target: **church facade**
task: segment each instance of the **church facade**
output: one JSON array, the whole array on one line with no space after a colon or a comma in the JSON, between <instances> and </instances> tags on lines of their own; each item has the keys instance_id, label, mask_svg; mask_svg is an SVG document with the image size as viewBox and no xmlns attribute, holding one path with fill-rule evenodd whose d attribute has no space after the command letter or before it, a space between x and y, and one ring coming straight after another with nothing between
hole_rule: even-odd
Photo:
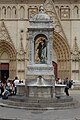
<instances>
[{"instance_id":1,"label":"church facade","mask_svg":"<svg viewBox=\"0 0 80 120\"><path fill-rule=\"evenodd\" d=\"M6 78L15 79L13 78L18 75L19 79L26 79L26 75L27 69L26 69L29 63L29 46L28 48L29 42L29 32L28 34L29 20L32 18L38 13L40 4L43 4L45 9L45 13L49 15L53 20L54 31L53 32L53 43L52 60L52 64L54 67L54 71L55 77L60 77L58 78L65 79L63 78L67 77L70 79L76 79L76 80L80 79L80 26L80 0L34 0L36 1L30 0L0 0L0 79L8 79Z\"/></svg>"}]
</instances>

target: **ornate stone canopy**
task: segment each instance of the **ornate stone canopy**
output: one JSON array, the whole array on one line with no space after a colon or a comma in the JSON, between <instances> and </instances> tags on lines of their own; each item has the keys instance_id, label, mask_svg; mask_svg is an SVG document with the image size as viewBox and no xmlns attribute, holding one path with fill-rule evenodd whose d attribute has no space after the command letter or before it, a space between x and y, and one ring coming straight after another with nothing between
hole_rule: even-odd
<instances>
[{"instance_id":1,"label":"ornate stone canopy","mask_svg":"<svg viewBox=\"0 0 80 120\"><path fill-rule=\"evenodd\" d=\"M33 19L35 21L45 21L43 20L47 21L50 21L51 20L50 16L44 13L44 9L42 4L39 8L39 13L34 16Z\"/></svg>"}]
</instances>

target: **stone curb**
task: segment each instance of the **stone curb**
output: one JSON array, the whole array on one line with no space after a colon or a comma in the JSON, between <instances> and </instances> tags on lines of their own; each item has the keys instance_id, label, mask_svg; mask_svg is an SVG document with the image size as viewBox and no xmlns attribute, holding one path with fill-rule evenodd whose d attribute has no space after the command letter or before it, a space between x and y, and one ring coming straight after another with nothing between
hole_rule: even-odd
<instances>
[{"instance_id":1,"label":"stone curb","mask_svg":"<svg viewBox=\"0 0 80 120\"><path fill-rule=\"evenodd\" d=\"M0 120L19 120L21 119L13 118L0 118Z\"/></svg>"},{"instance_id":2,"label":"stone curb","mask_svg":"<svg viewBox=\"0 0 80 120\"><path fill-rule=\"evenodd\" d=\"M21 99L18 97L19 98L18 100L16 95L16 99L14 96L10 101L10 97L9 99L5 99L5 100L1 98L0 101L0 106L3 107L11 108L18 109L33 110L55 110L66 109L79 108L80 107L80 103L78 101L74 100L73 101L72 99L71 97L69 102L68 97L66 102L65 99L62 99L62 102L61 100L59 104L59 101L57 101L58 103L57 107L56 104L54 101L49 101L51 102L50 105L50 106L45 105L47 106L43 105L45 104L44 101L41 101L40 105L41 104L40 106L37 102L38 105L37 106L33 106L37 104L33 103L32 103L30 104L30 100L28 106L25 101L24 103L22 100L24 99ZM46 103L47 104L48 104L47 100ZM21 100L21 102L19 101L20 100ZM64 100L64 105L63 103ZM71 103L71 99L72 101ZM32 107L31 105L32 104Z\"/></svg>"},{"instance_id":3,"label":"stone curb","mask_svg":"<svg viewBox=\"0 0 80 120\"><path fill-rule=\"evenodd\" d=\"M35 107L25 107L21 106L23 107L18 106L8 105L9 104L0 103L0 106L3 107L10 108L19 109L32 110L54 110L67 109L71 109L80 107L80 105L78 106L72 106L60 107L47 107L43 108Z\"/></svg>"}]
</instances>

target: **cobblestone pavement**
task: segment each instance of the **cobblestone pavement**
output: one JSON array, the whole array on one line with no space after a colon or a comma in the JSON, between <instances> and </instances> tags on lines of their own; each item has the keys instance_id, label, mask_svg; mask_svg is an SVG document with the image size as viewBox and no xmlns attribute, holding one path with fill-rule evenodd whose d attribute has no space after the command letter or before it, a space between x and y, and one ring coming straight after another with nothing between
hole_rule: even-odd
<instances>
[{"instance_id":1,"label":"cobblestone pavement","mask_svg":"<svg viewBox=\"0 0 80 120\"><path fill-rule=\"evenodd\" d=\"M16 109L12 108L0 107L0 116L1 120L80 120L80 107L71 109L54 110L30 110ZM80 90L70 90L70 92L69 90L70 94L72 97L80 102Z\"/></svg>"}]
</instances>

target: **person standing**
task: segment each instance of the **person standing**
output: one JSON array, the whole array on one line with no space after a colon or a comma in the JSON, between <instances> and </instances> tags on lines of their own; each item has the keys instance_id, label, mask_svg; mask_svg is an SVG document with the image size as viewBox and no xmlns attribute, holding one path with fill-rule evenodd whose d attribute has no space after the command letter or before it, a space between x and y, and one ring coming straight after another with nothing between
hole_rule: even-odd
<instances>
[{"instance_id":1,"label":"person standing","mask_svg":"<svg viewBox=\"0 0 80 120\"><path fill-rule=\"evenodd\" d=\"M5 88L4 84L1 80L0 83L0 87L1 91L0 96L2 96L3 91L4 93L4 88Z\"/></svg>"},{"instance_id":2,"label":"person standing","mask_svg":"<svg viewBox=\"0 0 80 120\"><path fill-rule=\"evenodd\" d=\"M17 92L17 85L19 84L19 80L18 77L15 77L14 83L15 87L15 96Z\"/></svg>"},{"instance_id":3,"label":"person standing","mask_svg":"<svg viewBox=\"0 0 80 120\"><path fill-rule=\"evenodd\" d=\"M66 95L69 96L69 90L68 92L69 88L69 81L67 76L64 81L65 86L66 84L65 91Z\"/></svg>"}]
</instances>

